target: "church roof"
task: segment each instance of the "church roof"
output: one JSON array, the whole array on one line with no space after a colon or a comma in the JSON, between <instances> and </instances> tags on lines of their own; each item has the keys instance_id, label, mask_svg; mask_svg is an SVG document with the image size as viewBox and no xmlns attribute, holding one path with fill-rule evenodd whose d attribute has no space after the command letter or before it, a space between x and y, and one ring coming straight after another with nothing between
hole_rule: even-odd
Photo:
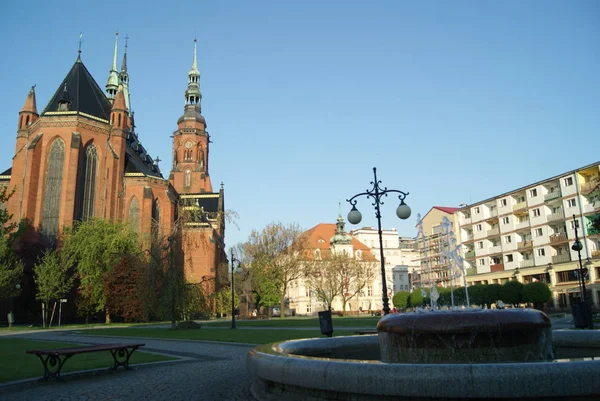
<instances>
[{"instance_id":1,"label":"church roof","mask_svg":"<svg viewBox=\"0 0 600 401\"><path fill-rule=\"evenodd\" d=\"M330 239L335 235L336 229L336 224L326 223L321 223L303 233L308 243L308 247L312 249L320 249L323 251L329 252L331 246ZM361 250L366 255L370 255L370 248L356 238L352 237L351 243L354 251Z\"/></svg>"},{"instance_id":2,"label":"church roof","mask_svg":"<svg viewBox=\"0 0 600 401\"><path fill-rule=\"evenodd\" d=\"M57 89L55 93L44 110L43 114L47 115L64 113L66 111L59 111L59 103L65 101L65 92L67 92L70 105L67 111L82 113L108 121L110 118L111 105L102 90L98 85L82 62L79 57Z\"/></svg>"},{"instance_id":3,"label":"church roof","mask_svg":"<svg viewBox=\"0 0 600 401\"><path fill-rule=\"evenodd\" d=\"M131 132L128 134L125 159L125 174L135 175L140 174L147 176L159 178L164 178L157 164L149 155L141 143L139 142L135 133Z\"/></svg>"}]
</instances>

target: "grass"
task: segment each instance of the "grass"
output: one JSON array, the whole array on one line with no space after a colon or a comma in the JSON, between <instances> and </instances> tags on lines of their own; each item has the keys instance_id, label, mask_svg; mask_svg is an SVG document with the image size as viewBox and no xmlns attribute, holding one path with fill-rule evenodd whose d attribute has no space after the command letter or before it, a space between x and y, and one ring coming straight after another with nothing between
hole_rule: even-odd
<instances>
[{"instance_id":1,"label":"grass","mask_svg":"<svg viewBox=\"0 0 600 401\"><path fill-rule=\"evenodd\" d=\"M237 320L236 323L239 327L272 327L276 328L287 327L302 327L319 328L319 319L314 317L306 318L287 317L285 318L274 318L262 320ZM333 327L349 327L372 328L374 329L381 318L379 317L337 317L333 316ZM228 321L218 321L203 323L210 327L229 327L231 323Z\"/></svg>"},{"instance_id":2,"label":"grass","mask_svg":"<svg viewBox=\"0 0 600 401\"><path fill-rule=\"evenodd\" d=\"M143 323L112 323L108 324L104 323L75 324L63 324L59 326L55 324L49 328L45 328L41 326L15 325L11 328L7 326L0 326L0 331L23 331L46 330L64 330L92 328L102 328L114 326L123 327L134 327L151 325L166 324L171 322L145 322Z\"/></svg>"},{"instance_id":3,"label":"grass","mask_svg":"<svg viewBox=\"0 0 600 401\"><path fill-rule=\"evenodd\" d=\"M52 349L73 346L77 346L77 344L70 343L37 341L17 338L0 338L0 353L2 361L0 365L0 383L5 382L35 377L42 377L44 373L43 365L37 356L24 353L28 350L37 349ZM102 368L109 368L113 362L113 358L107 350L106 352L98 352L75 355L66 362L60 373L91 369ZM141 352L138 350L133 353L130 360L130 364L136 364L177 359L172 357Z\"/></svg>"},{"instance_id":4,"label":"grass","mask_svg":"<svg viewBox=\"0 0 600 401\"><path fill-rule=\"evenodd\" d=\"M176 330L161 328L115 328L113 329L100 329L85 333L86 335L103 336L134 337L163 338L167 339L190 340L218 341L223 342L234 342L256 344L263 344L280 341L295 339L323 337L318 330L311 331L305 330L296 330L292 329L288 330L232 330L227 328ZM351 330L335 330L333 335L340 336L351 335L356 334Z\"/></svg>"}]
</instances>

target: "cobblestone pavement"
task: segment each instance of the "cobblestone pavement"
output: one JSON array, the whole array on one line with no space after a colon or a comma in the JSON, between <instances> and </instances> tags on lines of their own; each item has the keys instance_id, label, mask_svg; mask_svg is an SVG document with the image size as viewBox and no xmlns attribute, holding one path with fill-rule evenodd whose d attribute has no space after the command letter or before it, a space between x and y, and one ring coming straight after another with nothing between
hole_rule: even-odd
<instances>
[{"instance_id":1,"label":"cobblestone pavement","mask_svg":"<svg viewBox=\"0 0 600 401\"><path fill-rule=\"evenodd\" d=\"M60 382L55 381L43 382L35 381L10 386L0 387L0 400L5 401L95 401L112 400L116 401L189 400L230 400L235 401L254 400L249 391L251 380L245 366L246 354L252 345L226 345L222 343L143 339L146 346L141 349L186 357L183 361L137 366L133 371L125 371L121 369L117 372L106 370L78 375L65 375ZM75 342L86 344L123 342L123 338L107 337L88 337L72 332L54 332L19 335L23 338ZM128 337L128 342L137 340ZM40 377L43 369L40 363Z\"/></svg>"}]
</instances>

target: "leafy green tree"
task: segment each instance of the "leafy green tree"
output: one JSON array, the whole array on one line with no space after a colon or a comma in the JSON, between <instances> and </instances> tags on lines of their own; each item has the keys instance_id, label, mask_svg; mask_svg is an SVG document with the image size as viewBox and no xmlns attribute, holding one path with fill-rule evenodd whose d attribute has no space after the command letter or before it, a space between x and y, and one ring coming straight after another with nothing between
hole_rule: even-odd
<instances>
[{"instance_id":1,"label":"leafy green tree","mask_svg":"<svg viewBox=\"0 0 600 401\"><path fill-rule=\"evenodd\" d=\"M13 245L16 238L15 228L18 226L12 219L13 217L5 207L15 190L9 191L8 187L0 187L0 205L4 205L4 207L0 207L0 300L13 298L19 295L20 289L17 288L17 284L20 283L24 268L22 263L18 258L15 253Z\"/></svg>"},{"instance_id":2,"label":"leafy green tree","mask_svg":"<svg viewBox=\"0 0 600 401\"><path fill-rule=\"evenodd\" d=\"M500 284L489 284L484 286L484 290L482 294L482 304L488 305L488 306L496 302L499 298L499 297L501 286Z\"/></svg>"},{"instance_id":3,"label":"leafy green tree","mask_svg":"<svg viewBox=\"0 0 600 401\"><path fill-rule=\"evenodd\" d=\"M424 298L421 292L421 288L416 288L410 293L409 300L409 305L414 308L417 307L423 306L424 300Z\"/></svg>"},{"instance_id":4,"label":"leafy green tree","mask_svg":"<svg viewBox=\"0 0 600 401\"><path fill-rule=\"evenodd\" d=\"M98 219L94 219L89 221L75 224L72 228L65 230L63 245L61 252L65 262L69 265L75 265L80 284L79 288L80 296L87 299L86 304L94 306L96 311L106 311L106 322L110 323L110 311L106 306L107 296L104 283L106 275L110 274L123 255L136 255L140 253L140 246L137 234L129 225Z\"/></svg>"},{"instance_id":5,"label":"leafy green tree","mask_svg":"<svg viewBox=\"0 0 600 401\"><path fill-rule=\"evenodd\" d=\"M486 285L482 284L476 284L468 287L469 299L471 305L474 305L481 306L486 303L484 301L484 297L485 289Z\"/></svg>"},{"instance_id":6,"label":"leafy green tree","mask_svg":"<svg viewBox=\"0 0 600 401\"><path fill-rule=\"evenodd\" d=\"M523 284L516 280L509 280L502 285L499 292L499 299L506 303L514 305L518 304L522 302L522 294Z\"/></svg>"},{"instance_id":7,"label":"leafy green tree","mask_svg":"<svg viewBox=\"0 0 600 401\"><path fill-rule=\"evenodd\" d=\"M207 298L205 291L201 283L187 283L186 300L185 304L186 308L184 312L184 320L191 320L200 319L205 320L210 319L214 314L210 303Z\"/></svg>"},{"instance_id":8,"label":"leafy green tree","mask_svg":"<svg viewBox=\"0 0 600 401\"><path fill-rule=\"evenodd\" d=\"M539 281L530 283L524 285L522 291L522 297L523 301L534 304L534 308L540 309L542 305L551 300L552 296L551 290L547 284Z\"/></svg>"},{"instance_id":9,"label":"leafy green tree","mask_svg":"<svg viewBox=\"0 0 600 401\"><path fill-rule=\"evenodd\" d=\"M104 275L105 292L107 296L106 305L107 309L113 313L122 316L126 322L144 321L148 320L148 312L144 304L144 298L139 295L144 291L143 287L144 283L143 278L145 269L147 269L145 261L140 255L133 255L127 254L122 256L116 264L110 274Z\"/></svg>"},{"instance_id":10,"label":"leafy green tree","mask_svg":"<svg viewBox=\"0 0 600 401\"><path fill-rule=\"evenodd\" d=\"M398 309L405 309L408 307L409 303L410 292L406 291L400 291L396 293L395 293L392 299L393 305Z\"/></svg>"},{"instance_id":11,"label":"leafy green tree","mask_svg":"<svg viewBox=\"0 0 600 401\"><path fill-rule=\"evenodd\" d=\"M271 223L260 231L254 230L250 233L249 238L245 245L245 254L251 262L251 266L253 277L253 285L257 285L261 301L264 305L271 302L271 291L276 289L281 310L285 311L285 297L289 286L292 281L299 279L303 276L303 265L304 253L307 248L306 238L302 236L303 230L296 224ZM285 313L281 313L279 317L284 318ZM267 280L263 283L259 280Z\"/></svg>"},{"instance_id":12,"label":"leafy green tree","mask_svg":"<svg viewBox=\"0 0 600 401\"><path fill-rule=\"evenodd\" d=\"M216 296L215 305L216 311L218 315L223 316L231 313L231 287L223 287L216 293L215 298ZM237 308L239 307L239 298L238 294L233 294L235 295L234 302L234 307Z\"/></svg>"},{"instance_id":13,"label":"leafy green tree","mask_svg":"<svg viewBox=\"0 0 600 401\"><path fill-rule=\"evenodd\" d=\"M36 298L43 303L46 307L42 308L44 312L42 316L44 328L47 321L50 328L54 314L54 310L58 301L66 296L73 286L74 278L70 271L70 266L63 262L58 251L54 250L47 250L38 261L34 268L35 283L37 289ZM55 301L52 316L48 322L48 313L51 301Z\"/></svg>"},{"instance_id":14,"label":"leafy green tree","mask_svg":"<svg viewBox=\"0 0 600 401\"><path fill-rule=\"evenodd\" d=\"M252 290L255 298L256 305L259 307L264 307L269 308L278 304L280 300L280 290L277 284L277 280L273 277L275 274L272 270L268 269L265 264L255 261L253 261L250 266L250 274Z\"/></svg>"}]
</instances>

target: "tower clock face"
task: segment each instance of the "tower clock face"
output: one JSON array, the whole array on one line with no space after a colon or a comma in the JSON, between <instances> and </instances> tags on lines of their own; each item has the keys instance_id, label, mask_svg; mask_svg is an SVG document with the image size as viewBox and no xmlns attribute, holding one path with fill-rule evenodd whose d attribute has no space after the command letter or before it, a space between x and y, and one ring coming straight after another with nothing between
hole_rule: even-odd
<instances>
[{"instance_id":1,"label":"tower clock face","mask_svg":"<svg viewBox=\"0 0 600 401\"><path fill-rule=\"evenodd\" d=\"M186 148L189 149L192 147L192 143L190 142L186 142L185 145Z\"/></svg>"}]
</instances>

